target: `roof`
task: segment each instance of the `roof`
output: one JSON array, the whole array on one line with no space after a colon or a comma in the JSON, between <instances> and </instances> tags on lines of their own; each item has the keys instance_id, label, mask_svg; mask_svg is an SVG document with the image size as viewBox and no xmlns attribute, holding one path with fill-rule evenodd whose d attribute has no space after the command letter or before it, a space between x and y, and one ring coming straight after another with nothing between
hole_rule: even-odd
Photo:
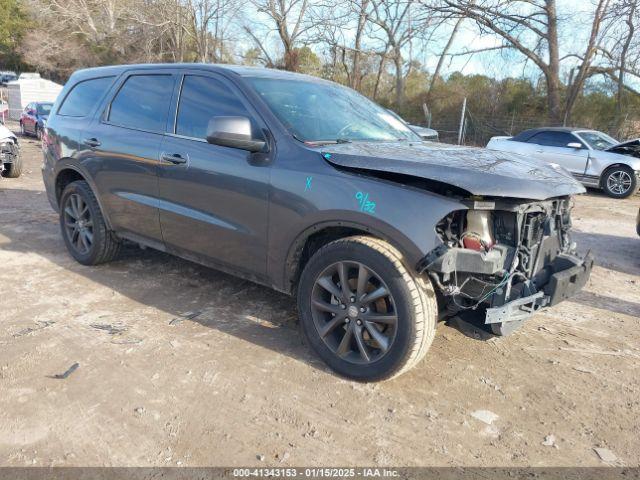
<instances>
[{"instance_id":1,"label":"roof","mask_svg":"<svg viewBox=\"0 0 640 480\"><path fill-rule=\"evenodd\" d=\"M139 70L152 69L184 69L201 70L218 72L223 71L230 72L243 77L259 77L280 79L314 81L315 82L327 82L326 80L308 75L282 70L238 65L222 64L200 63L161 63L157 64L139 64L117 65L89 68L76 71L74 74L83 78L97 75L117 75L126 70L139 69Z\"/></svg>"},{"instance_id":2,"label":"roof","mask_svg":"<svg viewBox=\"0 0 640 480\"><path fill-rule=\"evenodd\" d=\"M553 131L556 132L572 133L578 131L586 131L591 129L572 127L541 127L525 130L514 136L512 139L518 141L526 141L535 135L541 132Z\"/></svg>"}]
</instances>

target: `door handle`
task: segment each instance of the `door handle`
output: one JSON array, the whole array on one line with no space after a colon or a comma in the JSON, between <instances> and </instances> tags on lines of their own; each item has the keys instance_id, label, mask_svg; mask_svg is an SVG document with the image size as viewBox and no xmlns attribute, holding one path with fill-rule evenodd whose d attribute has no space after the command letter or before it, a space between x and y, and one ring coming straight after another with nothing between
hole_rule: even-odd
<instances>
[{"instance_id":1,"label":"door handle","mask_svg":"<svg viewBox=\"0 0 640 480\"><path fill-rule=\"evenodd\" d=\"M88 138L84 140L84 142L85 144L90 147L93 148L97 147L101 145L101 143L98 139L94 138Z\"/></svg>"},{"instance_id":2,"label":"door handle","mask_svg":"<svg viewBox=\"0 0 640 480\"><path fill-rule=\"evenodd\" d=\"M183 164L187 163L188 159L188 155L182 155L177 153L171 154L166 153L162 153L160 157L161 161L172 164L176 165Z\"/></svg>"}]
</instances>

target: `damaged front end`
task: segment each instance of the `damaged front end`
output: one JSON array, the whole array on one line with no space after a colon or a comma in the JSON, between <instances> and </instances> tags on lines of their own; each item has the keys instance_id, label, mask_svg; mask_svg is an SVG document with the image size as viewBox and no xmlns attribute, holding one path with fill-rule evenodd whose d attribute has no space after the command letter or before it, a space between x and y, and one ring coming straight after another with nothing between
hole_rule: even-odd
<instances>
[{"instance_id":1,"label":"damaged front end","mask_svg":"<svg viewBox=\"0 0 640 480\"><path fill-rule=\"evenodd\" d=\"M5 165L12 164L16 162L18 158L19 154L19 149L18 144L16 139L12 137L6 138L0 138L0 174L6 168Z\"/></svg>"},{"instance_id":2,"label":"damaged front end","mask_svg":"<svg viewBox=\"0 0 640 480\"><path fill-rule=\"evenodd\" d=\"M593 264L592 256L588 254L583 258L576 255L575 246L570 237L572 200L569 196L541 201L528 201L506 199L488 200L477 199L466 202L467 210L454 211L438 223L436 232L442 243L425 257L418 269L427 273L438 288L445 317L472 311L479 312L495 334L506 335L541 308L554 305L578 292L587 283Z\"/></svg>"}]
</instances>

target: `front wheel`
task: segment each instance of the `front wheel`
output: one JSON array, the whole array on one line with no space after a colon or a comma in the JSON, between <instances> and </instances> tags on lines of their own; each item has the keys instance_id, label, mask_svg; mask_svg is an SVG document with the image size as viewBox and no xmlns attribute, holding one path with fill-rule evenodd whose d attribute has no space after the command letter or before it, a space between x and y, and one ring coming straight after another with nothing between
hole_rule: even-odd
<instances>
[{"instance_id":1,"label":"front wheel","mask_svg":"<svg viewBox=\"0 0 640 480\"><path fill-rule=\"evenodd\" d=\"M83 181L76 181L69 184L63 191L60 202L60 225L65 243L70 254L80 263L86 265L95 265L110 261L116 257L119 251L121 243L107 226L96 198L87 182Z\"/></svg>"},{"instance_id":2,"label":"front wheel","mask_svg":"<svg viewBox=\"0 0 640 480\"><path fill-rule=\"evenodd\" d=\"M2 175L9 178L17 178L21 176L22 170L23 162L22 164L22 159L20 155L16 155L11 163L4 164L4 171Z\"/></svg>"},{"instance_id":3,"label":"front wheel","mask_svg":"<svg viewBox=\"0 0 640 480\"><path fill-rule=\"evenodd\" d=\"M628 167L624 166L617 167L613 167L605 172L602 178L602 188L607 195L614 198L627 198L636 192L638 188L638 181L634 171Z\"/></svg>"},{"instance_id":4,"label":"front wheel","mask_svg":"<svg viewBox=\"0 0 640 480\"><path fill-rule=\"evenodd\" d=\"M430 281L408 271L401 261L401 254L385 241L369 237L357 236L334 241L317 251L306 265L300 279L298 291L298 305L303 333L315 351L337 373L357 381L375 381L389 379L408 371L424 357L433 339L437 318L436 298Z\"/></svg>"}]
</instances>

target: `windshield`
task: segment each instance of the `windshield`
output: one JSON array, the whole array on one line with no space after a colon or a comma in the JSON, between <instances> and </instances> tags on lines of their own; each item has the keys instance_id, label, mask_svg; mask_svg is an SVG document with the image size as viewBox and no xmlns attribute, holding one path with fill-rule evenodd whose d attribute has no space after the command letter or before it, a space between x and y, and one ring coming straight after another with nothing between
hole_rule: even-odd
<instances>
[{"instance_id":1,"label":"windshield","mask_svg":"<svg viewBox=\"0 0 640 480\"><path fill-rule=\"evenodd\" d=\"M299 140L311 143L318 142L387 141L405 140L418 141L422 140L411 129L388 111L352 90L335 84L306 81L252 77L247 79L277 117L293 134Z\"/></svg>"},{"instance_id":2,"label":"windshield","mask_svg":"<svg viewBox=\"0 0 640 480\"><path fill-rule=\"evenodd\" d=\"M52 107L52 104L37 104L36 109L38 114L41 115L49 115L50 112Z\"/></svg>"},{"instance_id":3,"label":"windshield","mask_svg":"<svg viewBox=\"0 0 640 480\"><path fill-rule=\"evenodd\" d=\"M618 141L607 135L601 132L593 131L589 131L587 132L578 132L579 136L592 148L596 150L605 150L619 143Z\"/></svg>"}]
</instances>

